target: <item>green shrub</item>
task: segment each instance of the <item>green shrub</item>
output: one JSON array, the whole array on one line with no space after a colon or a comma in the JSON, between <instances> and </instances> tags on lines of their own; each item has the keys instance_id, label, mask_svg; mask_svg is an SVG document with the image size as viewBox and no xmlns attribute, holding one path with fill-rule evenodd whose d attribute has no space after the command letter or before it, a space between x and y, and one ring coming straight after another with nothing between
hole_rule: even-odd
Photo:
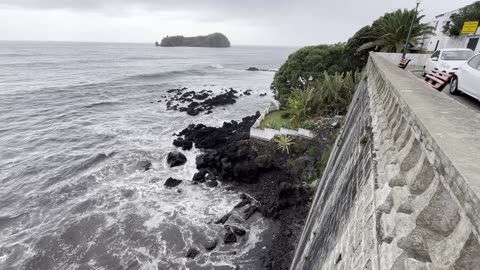
<instances>
[{"instance_id":1,"label":"green shrub","mask_svg":"<svg viewBox=\"0 0 480 270\"><path fill-rule=\"evenodd\" d=\"M317 95L318 99L317 106L317 113L321 115L330 115L345 114L353 96L356 88L362 77L362 72L355 71L354 73L350 72L343 74L335 73L334 75L324 74L324 80L317 82Z\"/></svg>"},{"instance_id":2,"label":"green shrub","mask_svg":"<svg viewBox=\"0 0 480 270\"><path fill-rule=\"evenodd\" d=\"M464 22L469 21L478 21L480 18L480 0L470 5L466 6L460 10L460 12L451 16L451 23L444 26L443 33L452 35L456 36L460 35L463 27Z\"/></svg>"},{"instance_id":3,"label":"green shrub","mask_svg":"<svg viewBox=\"0 0 480 270\"><path fill-rule=\"evenodd\" d=\"M299 123L308 117L312 112L312 108L314 108L316 99L315 94L315 89L313 86L309 86L304 89L297 88L293 90L288 98L287 103L287 110L291 117L291 120L296 123Z\"/></svg>"},{"instance_id":4,"label":"green shrub","mask_svg":"<svg viewBox=\"0 0 480 270\"><path fill-rule=\"evenodd\" d=\"M304 88L305 84L310 81L315 81L323 78L324 70L328 73L342 72L350 70L354 70L358 67L352 67L343 60L344 56L345 44L341 43L333 45L327 45L309 46L301 48L289 56L286 62L281 66L279 70L275 75L272 86L276 94L277 99L283 104L285 104L289 95L293 89L300 89Z\"/></svg>"}]
</instances>

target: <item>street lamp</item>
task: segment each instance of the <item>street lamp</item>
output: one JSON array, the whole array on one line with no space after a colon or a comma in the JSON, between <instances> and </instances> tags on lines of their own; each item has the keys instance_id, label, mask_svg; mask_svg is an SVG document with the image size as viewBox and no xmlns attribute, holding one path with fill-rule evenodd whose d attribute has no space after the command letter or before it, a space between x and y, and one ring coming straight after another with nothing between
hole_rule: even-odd
<instances>
[{"instance_id":1,"label":"street lamp","mask_svg":"<svg viewBox=\"0 0 480 270\"><path fill-rule=\"evenodd\" d=\"M406 57L407 49L409 43L412 30L415 20L417 17L418 8L422 0L416 0L416 7L415 11L411 24L405 45L404 45L402 58L404 58Z\"/></svg>"}]
</instances>

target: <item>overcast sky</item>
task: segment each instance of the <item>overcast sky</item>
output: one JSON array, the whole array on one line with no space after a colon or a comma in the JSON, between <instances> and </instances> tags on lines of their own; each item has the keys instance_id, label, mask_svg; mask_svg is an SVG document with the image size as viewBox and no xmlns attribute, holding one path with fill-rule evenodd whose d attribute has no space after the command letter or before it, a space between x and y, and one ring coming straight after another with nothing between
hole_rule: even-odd
<instances>
[{"instance_id":1,"label":"overcast sky","mask_svg":"<svg viewBox=\"0 0 480 270\"><path fill-rule=\"evenodd\" d=\"M181 34L186 36L222 32L230 39L233 45L269 45L298 46L345 41L359 29L385 13L400 8L413 8L416 0L238 0L0 0L0 40L46 40L71 41L132 42L153 42L167 35ZM462 7L476 1L472 0L423 0L420 7L429 20L439 14Z\"/></svg>"}]
</instances>

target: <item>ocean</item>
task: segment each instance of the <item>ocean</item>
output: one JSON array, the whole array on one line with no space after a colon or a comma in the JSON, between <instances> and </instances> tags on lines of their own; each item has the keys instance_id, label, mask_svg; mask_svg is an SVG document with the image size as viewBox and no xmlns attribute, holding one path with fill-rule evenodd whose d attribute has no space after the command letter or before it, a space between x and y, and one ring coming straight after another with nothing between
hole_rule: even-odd
<instances>
[{"instance_id":1,"label":"ocean","mask_svg":"<svg viewBox=\"0 0 480 270\"><path fill-rule=\"evenodd\" d=\"M182 151L189 161L183 166L170 168L166 162L167 153L178 149L172 145L173 135L193 123L202 123L209 126L219 126L225 121L238 120L268 106L273 99L270 86L275 72L244 70L252 66L264 69L277 69L296 48L235 46L227 49L199 48L166 48L143 44L78 43L70 42L0 42L0 269L233 269L240 264L243 269L258 269L258 262L253 259L259 251L269 225L261 216L255 216L247 229L248 233L241 241L230 245L219 245L213 252L204 252L201 244L210 239L223 239L222 226L211 222L231 210L240 200L238 192L226 188L226 183L214 188L192 184L190 180L195 172L195 157L201 150ZM235 104L213 108L213 114L188 115L184 112L167 110L164 102L159 102L169 89L185 87L194 91L209 90L219 94L223 89L232 88L242 92L251 88L252 94L240 96ZM163 183L169 176L184 180L177 188L166 188ZM187 250L192 247L202 251L194 260L185 258ZM151 169L146 171L142 167L145 161L151 162Z\"/></svg>"}]
</instances>

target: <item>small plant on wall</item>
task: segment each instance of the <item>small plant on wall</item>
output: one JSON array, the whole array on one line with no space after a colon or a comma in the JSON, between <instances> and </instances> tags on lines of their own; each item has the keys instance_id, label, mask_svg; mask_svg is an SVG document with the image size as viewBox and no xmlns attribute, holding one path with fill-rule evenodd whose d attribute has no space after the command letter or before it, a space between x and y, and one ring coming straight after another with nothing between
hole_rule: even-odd
<instances>
[{"instance_id":1,"label":"small plant on wall","mask_svg":"<svg viewBox=\"0 0 480 270\"><path fill-rule=\"evenodd\" d=\"M274 138L275 145L276 143L277 148L283 152L286 152L288 155L290 152L292 147L295 143L293 138L291 136L285 135L279 135Z\"/></svg>"}]
</instances>

